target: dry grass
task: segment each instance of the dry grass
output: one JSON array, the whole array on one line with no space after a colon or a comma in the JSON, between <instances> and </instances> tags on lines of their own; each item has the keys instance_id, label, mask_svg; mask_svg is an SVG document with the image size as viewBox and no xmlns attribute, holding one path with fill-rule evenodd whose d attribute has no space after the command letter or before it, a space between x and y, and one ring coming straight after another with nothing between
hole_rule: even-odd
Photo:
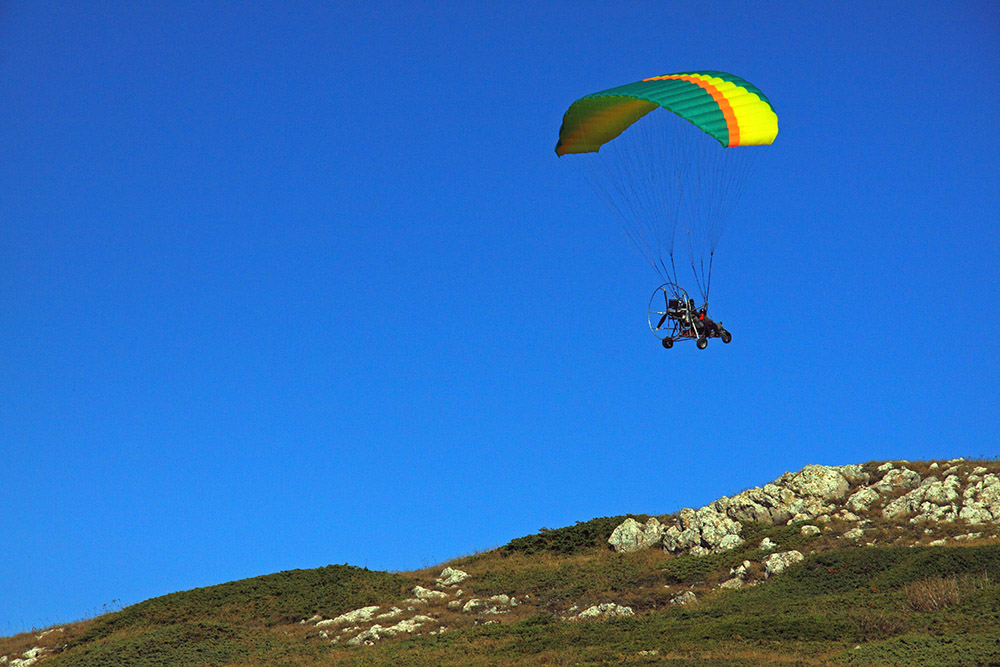
<instances>
[{"instance_id":1,"label":"dry grass","mask_svg":"<svg viewBox=\"0 0 1000 667\"><path fill-rule=\"evenodd\" d=\"M6 656L10 659L22 656L24 652L34 648L41 648L51 652L83 634L91 625L95 619L88 619L79 622L52 626L42 629L37 629L8 637L0 637L0 657Z\"/></svg>"},{"instance_id":2,"label":"dry grass","mask_svg":"<svg viewBox=\"0 0 1000 667\"><path fill-rule=\"evenodd\" d=\"M904 601L909 608L919 612L935 611L959 603L959 589L957 579L953 577L928 579L913 582L904 586Z\"/></svg>"}]
</instances>

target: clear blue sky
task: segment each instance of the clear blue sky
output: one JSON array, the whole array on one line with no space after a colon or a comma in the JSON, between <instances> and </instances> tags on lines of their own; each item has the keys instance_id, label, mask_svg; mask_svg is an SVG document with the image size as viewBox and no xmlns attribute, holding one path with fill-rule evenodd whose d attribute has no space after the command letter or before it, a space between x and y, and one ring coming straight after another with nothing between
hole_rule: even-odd
<instances>
[{"instance_id":1,"label":"clear blue sky","mask_svg":"<svg viewBox=\"0 0 1000 667\"><path fill-rule=\"evenodd\" d=\"M395 3L7 0L0 10L0 634L77 619L117 599L125 605L165 593L288 569L344 563L396 571L430 565L549 527L625 512L667 513L740 491L811 463L840 464L876 459L999 456L1000 196L996 133L1000 91L1000 7L994 2L597 2ZM659 278L630 247L612 212L553 149L564 109L584 94L654 75L696 69L734 71L767 92L781 125L717 251L712 293L714 314L734 332L733 344L663 350L646 326L646 304Z\"/></svg>"}]
</instances>

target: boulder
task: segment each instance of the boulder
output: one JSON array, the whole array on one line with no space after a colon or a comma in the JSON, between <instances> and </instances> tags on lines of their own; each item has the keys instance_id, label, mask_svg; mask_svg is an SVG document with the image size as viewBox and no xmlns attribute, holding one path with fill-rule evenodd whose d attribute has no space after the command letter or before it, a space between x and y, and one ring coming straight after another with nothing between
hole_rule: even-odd
<instances>
[{"instance_id":1,"label":"boulder","mask_svg":"<svg viewBox=\"0 0 1000 667\"><path fill-rule=\"evenodd\" d=\"M692 591L688 590L673 596L670 601L671 604L680 606L684 606L695 603L697 600L696 594Z\"/></svg>"},{"instance_id":2,"label":"boulder","mask_svg":"<svg viewBox=\"0 0 1000 667\"><path fill-rule=\"evenodd\" d=\"M662 541L666 528L654 517L649 518L643 525L632 517L628 518L614 530L609 538L608 542L616 552L628 553L651 547L658 544Z\"/></svg>"},{"instance_id":3,"label":"boulder","mask_svg":"<svg viewBox=\"0 0 1000 667\"><path fill-rule=\"evenodd\" d=\"M854 512L862 512L866 511L874 504L881 499L880 493L875 489L871 487L862 487L848 498L846 504L847 508Z\"/></svg>"},{"instance_id":4,"label":"boulder","mask_svg":"<svg viewBox=\"0 0 1000 667\"><path fill-rule=\"evenodd\" d=\"M862 464L850 464L841 466L836 468L848 481L851 485L864 484L871 480L869 473L865 472Z\"/></svg>"},{"instance_id":5,"label":"boulder","mask_svg":"<svg viewBox=\"0 0 1000 667\"><path fill-rule=\"evenodd\" d=\"M418 585L413 588L412 591L417 600L427 600L427 601L444 599L450 596L445 592L428 589Z\"/></svg>"},{"instance_id":6,"label":"boulder","mask_svg":"<svg viewBox=\"0 0 1000 667\"><path fill-rule=\"evenodd\" d=\"M601 604L592 606L578 614L575 618L580 620L597 619L604 619L623 616L634 616L634 611L629 607L619 605L615 603L603 603Z\"/></svg>"},{"instance_id":7,"label":"boulder","mask_svg":"<svg viewBox=\"0 0 1000 667\"><path fill-rule=\"evenodd\" d=\"M378 641L381 637L380 633L384 628L380 625L376 624L353 638L346 641L347 645L356 646L363 644L370 645Z\"/></svg>"},{"instance_id":8,"label":"boulder","mask_svg":"<svg viewBox=\"0 0 1000 667\"><path fill-rule=\"evenodd\" d=\"M858 526L847 531L843 534L843 538L850 540L858 540L864 536L864 530Z\"/></svg>"},{"instance_id":9,"label":"boulder","mask_svg":"<svg viewBox=\"0 0 1000 667\"><path fill-rule=\"evenodd\" d=\"M775 483L769 483L761 487L755 487L730 498L724 497L712 503L710 507L736 521L751 521L771 524L784 523L795 511L799 500L793 491L782 487Z\"/></svg>"},{"instance_id":10,"label":"boulder","mask_svg":"<svg viewBox=\"0 0 1000 667\"><path fill-rule=\"evenodd\" d=\"M443 586L452 586L457 585L468 579L470 575L463 571L449 567L445 567L442 571L440 575L436 580L436 583Z\"/></svg>"},{"instance_id":11,"label":"boulder","mask_svg":"<svg viewBox=\"0 0 1000 667\"><path fill-rule=\"evenodd\" d=\"M719 552L733 549L743 544L746 541L738 535L731 534L727 534L720 539L718 544L714 549L715 552Z\"/></svg>"},{"instance_id":12,"label":"boulder","mask_svg":"<svg viewBox=\"0 0 1000 667\"><path fill-rule=\"evenodd\" d=\"M817 498L825 500L834 500L842 498L847 494L850 484L847 479L838 468L819 465L807 465L800 471L796 473L787 473L780 478L777 483L790 490L798 496L810 498Z\"/></svg>"},{"instance_id":13,"label":"boulder","mask_svg":"<svg viewBox=\"0 0 1000 667\"><path fill-rule=\"evenodd\" d=\"M463 612L472 613L479 613L487 611L489 607L488 603L478 598L472 598L466 602L462 609Z\"/></svg>"},{"instance_id":14,"label":"boulder","mask_svg":"<svg viewBox=\"0 0 1000 667\"><path fill-rule=\"evenodd\" d=\"M791 565L804 559L803 553L795 550L790 551L775 553L764 558L762 562L765 568L765 576L769 577L780 573L786 569Z\"/></svg>"},{"instance_id":15,"label":"boulder","mask_svg":"<svg viewBox=\"0 0 1000 667\"><path fill-rule=\"evenodd\" d=\"M888 470L882 478L872 486L878 491L882 493L891 493L899 489L908 490L913 489L918 487L922 480L919 474L912 470L905 468L893 469Z\"/></svg>"}]
</instances>

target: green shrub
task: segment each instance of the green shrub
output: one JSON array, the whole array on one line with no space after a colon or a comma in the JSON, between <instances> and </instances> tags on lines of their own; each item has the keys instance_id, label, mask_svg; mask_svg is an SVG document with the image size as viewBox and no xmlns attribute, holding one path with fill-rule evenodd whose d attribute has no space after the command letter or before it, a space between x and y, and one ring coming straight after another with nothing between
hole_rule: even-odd
<instances>
[{"instance_id":1,"label":"green shrub","mask_svg":"<svg viewBox=\"0 0 1000 667\"><path fill-rule=\"evenodd\" d=\"M923 667L983 667L1000 665L1000 635L995 632L990 634L933 636L924 634L906 634L881 642L862 646L843 652L840 657L845 664L878 665L894 665L909 667L916 665Z\"/></svg>"},{"instance_id":2,"label":"green shrub","mask_svg":"<svg viewBox=\"0 0 1000 667\"><path fill-rule=\"evenodd\" d=\"M317 613L330 617L365 605L390 602L404 597L416 582L404 576L343 565L333 565L322 568L307 570L294 570L170 594L142 602L100 619L76 643L83 643L105 637L118 630L136 626L169 625L218 620L249 626L269 626L300 621Z\"/></svg>"},{"instance_id":3,"label":"green shrub","mask_svg":"<svg viewBox=\"0 0 1000 667\"><path fill-rule=\"evenodd\" d=\"M614 529L629 517L642 521L648 520L648 515L627 515L621 516L597 518L586 522L578 522L572 526L555 529L542 528L539 533L515 539L500 549L501 553L508 554L518 553L528 555L542 553L551 553L559 555L572 555L595 549L608 549L607 541Z\"/></svg>"}]
</instances>

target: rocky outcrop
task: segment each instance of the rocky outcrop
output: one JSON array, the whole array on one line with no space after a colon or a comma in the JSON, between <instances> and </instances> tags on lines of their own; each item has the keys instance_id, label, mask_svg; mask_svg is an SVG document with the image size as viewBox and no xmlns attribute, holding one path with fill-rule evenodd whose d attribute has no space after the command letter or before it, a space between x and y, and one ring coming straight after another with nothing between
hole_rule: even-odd
<instances>
[{"instance_id":1,"label":"rocky outcrop","mask_svg":"<svg viewBox=\"0 0 1000 667\"><path fill-rule=\"evenodd\" d=\"M697 555L701 555L716 550L732 549L743 542L739 535L743 524L730 518L710 505L697 510L685 508L679 514L677 524L668 527L664 532L662 540L663 547L669 551L676 552L686 550Z\"/></svg>"},{"instance_id":2,"label":"rocky outcrop","mask_svg":"<svg viewBox=\"0 0 1000 667\"><path fill-rule=\"evenodd\" d=\"M1000 464L976 465L953 459L928 465L903 462L842 466L809 465L799 471L786 473L770 483L719 499L700 508L684 508L672 517L626 518L612 532L607 542L615 552L626 553L652 548L698 556L738 548L755 535L741 552L742 563L689 585L700 593L710 588L738 590L760 584L765 579L782 574L805 558L803 544L819 549L846 548L876 543L944 545L996 537L1000 508ZM484 594L481 582L469 585L480 597L465 597L460 586L471 578L468 573L447 566L429 585L412 587L412 597L394 605L362 607L327 620L317 615L301 623L315 625L321 638L352 646L369 645L389 637L413 634L435 635L444 632L449 618L461 627L497 623L539 611L529 594L521 597L527 609L518 609L518 599L506 593ZM597 621L635 615L633 608L611 601L586 607L573 605L562 618L568 621ZM670 586L660 592L671 605L689 605L698 600L695 590L672 592ZM933 531L933 524L952 521L970 524L966 530ZM762 531L756 526L746 532L747 524L795 525L793 529ZM891 526L921 522L929 525L899 531L896 537Z\"/></svg>"},{"instance_id":3,"label":"rocky outcrop","mask_svg":"<svg viewBox=\"0 0 1000 667\"><path fill-rule=\"evenodd\" d=\"M746 522L783 525L801 521L824 524L834 522L857 523L845 529L841 523L831 527L848 540L860 540L865 534L863 522L877 512L885 519L902 522L942 522L962 520L975 525L1000 522L1000 470L966 464L961 458L919 467L932 473L924 477L905 462L886 463L876 467L859 465L830 466L810 465L797 472L788 472L772 482L729 497L723 497L699 509L683 508L671 522L652 518L643 524L629 518L616 528L608 542L615 551L626 552L659 547L668 551L702 555L731 549L744 543L741 533ZM802 528L803 535L817 535L820 531L816 525Z\"/></svg>"},{"instance_id":4,"label":"rocky outcrop","mask_svg":"<svg viewBox=\"0 0 1000 667\"><path fill-rule=\"evenodd\" d=\"M995 474L988 474L982 476L974 474L969 477L970 484L963 490L963 506L959 513L959 517L973 524L980 524L1000 521L1000 477Z\"/></svg>"},{"instance_id":5,"label":"rocky outcrop","mask_svg":"<svg viewBox=\"0 0 1000 667\"><path fill-rule=\"evenodd\" d=\"M412 618L407 620L401 621L391 626L384 626L376 624L345 642L348 646L370 645L385 637L390 637L405 633L412 633L428 623L433 623L436 619L423 615L417 615Z\"/></svg>"},{"instance_id":6,"label":"rocky outcrop","mask_svg":"<svg viewBox=\"0 0 1000 667\"><path fill-rule=\"evenodd\" d=\"M36 664L47 650L43 648L37 647L25 651L19 658L15 658L8 660L7 656L3 656L2 660L0 660L0 664L4 664L7 667L29 667Z\"/></svg>"},{"instance_id":7,"label":"rocky outcrop","mask_svg":"<svg viewBox=\"0 0 1000 667\"><path fill-rule=\"evenodd\" d=\"M355 624L372 620L380 607L376 605L374 606L369 606L354 610L341 615L333 619L321 620L317 620L314 624L318 627L323 627L332 625Z\"/></svg>"}]
</instances>

